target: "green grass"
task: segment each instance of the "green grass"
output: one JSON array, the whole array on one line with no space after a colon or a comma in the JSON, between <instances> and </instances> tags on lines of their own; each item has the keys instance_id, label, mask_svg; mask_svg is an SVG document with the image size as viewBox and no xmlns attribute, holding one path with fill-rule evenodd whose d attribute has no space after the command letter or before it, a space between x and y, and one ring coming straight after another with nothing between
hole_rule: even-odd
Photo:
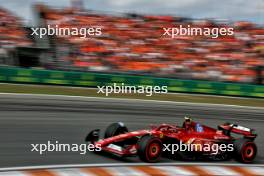
<instances>
[{"instance_id":1,"label":"green grass","mask_svg":"<svg viewBox=\"0 0 264 176\"><path fill-rule=\"evenodd\" d=\"M151 100L160 100L169 101L186 102L203 103L226 104L246 106L264 107L264 99L252 98L237 98L231 97L209 96L202 95L182 94L155 94L151 96L146 96L143 94L109 94L108 98L109 97L122 98L144 99ZM93 89L73 87L58 86L38 85L13 84L12 84L0 84L0 92L5 93L22 93L39 94L62 95L80 96L99 97L106 97L105 94L98 94L97 89Z\"/></svg>"}]
</instances>

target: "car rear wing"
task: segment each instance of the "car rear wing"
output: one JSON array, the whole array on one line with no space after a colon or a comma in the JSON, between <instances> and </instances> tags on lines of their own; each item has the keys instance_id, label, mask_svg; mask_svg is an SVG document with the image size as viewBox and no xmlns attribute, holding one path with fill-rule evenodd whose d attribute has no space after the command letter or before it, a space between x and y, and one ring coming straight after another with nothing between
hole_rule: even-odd
<instances>
[{"instance_id":1,"label":"car rear wing","mask_svg":"<svg viewBox=\"0 0 264 176\"><path fill-rule=\"evenodd\" d=\"M230 133L240 134L244 136L245 138L249 138L254 139L257 137L256 131L253 129L248 128L240 125L236 124L225 123L225 124L218 126L219 131L220 130L223 130L226 135L230 136Z\"/></svg>"}]
</instances>

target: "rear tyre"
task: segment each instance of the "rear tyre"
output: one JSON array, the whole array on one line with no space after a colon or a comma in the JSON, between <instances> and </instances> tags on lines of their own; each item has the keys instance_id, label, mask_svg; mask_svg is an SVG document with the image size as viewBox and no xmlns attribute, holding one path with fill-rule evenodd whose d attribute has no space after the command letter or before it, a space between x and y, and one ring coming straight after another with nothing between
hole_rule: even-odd
<instances>
[{"instance_id":1,"label":"rear tyre","mask_svg":"<svg viewBox=\"0 0 264 176\"><path fill-rule=\"evenodd\" d=\"M141 160L145 162L149 162L153 163L158 161L160 158L162 151L162 143L160 139L159 138L148 135L144 136L138 141L138 155Z\"/></svg>"},{"instance_id":2,"label":"rear tyre","mask_svg":"<svg viewBox=\"0 0 264 176\"><path fill-rule=\"evenodd\" d=\"M113 123L108 126L105 132L104 138L107 138L115 136L121 134L127 133L128 131L127 127L123 124L125 123L119 122L117 123Z\"/></svg>"},{"instance_id":3,"label":"rear tyre","mask_svg":"<svg viewBox=\"0 0 264 176\"><path fill-rule=\"evenodd\" d=\"M252 163L255 157L256 157L257 151L257 147L255 143L251 140L242 138L237 140L234 143L234 151L235 159L240 162L245 163Z\"/></svg>"}]
</instances>

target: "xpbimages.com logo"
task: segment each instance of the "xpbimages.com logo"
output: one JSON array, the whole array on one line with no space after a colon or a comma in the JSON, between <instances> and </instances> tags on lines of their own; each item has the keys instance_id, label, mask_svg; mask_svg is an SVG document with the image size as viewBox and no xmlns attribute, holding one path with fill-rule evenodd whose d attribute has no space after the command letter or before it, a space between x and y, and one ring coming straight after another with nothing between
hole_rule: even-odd
<instances>
[{"instance_id":1,"label":"xpbimages.com logo","mask_svg":"<svg viewBox=\"0 0 264 176\"><path fill-rule=\"evenodd\" d=\"M205 27L206 28L197 27L193 27L189 25L186 26L180 25L179 26L171 28L163 28L164 31L163 36L174 38L178 36L205 36L213 38L217 38L220 36L230 36L234 35L234 29L230 27L229 28L223 27L218 28L218 27L211 28Z\"/></svg>"},{"instance_id":2,"label":"xpbimages.com logo","mask_svg":"<svg viewBox=\"0 0 264 176\"><path fill-rule=\"evenodd\" d=\"M100 27L75 28L77 27L67 28L66 27L62 28L58 27L58 25L53 26L49 25L47 27L35 28L31 28L32 32L31 35L35 35L40 37L41 38L46 35L53 36L51 35L62 36L78 36L81 38L86 38L89 36L98 36L102 35L102 28Z\"/></svg>"},{"instance_id":3,"label":"xpbimages.com logo","mask_svg":"<svg viewBox=\"0 0 264 176\"><path fill-rule=\"evenodd\" d=\"M185 144L187 143L182 143L182 141L181 140L179 144L164 144L163 147L164 147L163 150L164 151L170 152L171 154L175 154L180 151L181 152L191 152L196 151L205 152L209 152L213 154L217 154L220 152L229 152L234 151L234 147L233 144L221 144L213 143L215 144L207 143L203 144L197 143L191 143Z\"/></svg>"},{"instance_id":4,"label":"xpbimages.com logo","mask_svg":"<svg viewBox=\"0 0 264 176\"><path fill-rule=\"evenodd\" d=\"M105 96L109 96L109 94L144 94L147 96L152 96L153 94L157 94L161 93L161 94L165 93L169 93L168 92L167 86L144 86L138 85L140 86L134 86L126 85L123 83L119 84L115 83L113 85L109 86L97 86L98 90L97 93L105 94Z\"/></svg>"},{"instance_id":5,"label":"xpbimages.com logo","mask_svg":"<svg viewBox=\"0 0 264 176\"><path fill-rule=\"evenodd\" d=\"M101 151L102 149L100 144L95 144L97 145L91 144L71 144L59 143L59 141L55 141L55 143L50 142L52 141L47 141L47 143L37 144L31 144L31 152L36 152L40 154L41 155L46 154L50 152L79 152L79 154L83 154L82 155L87 153L87 151L93 152L96 151Z\"/></svg>"}]
</instances>

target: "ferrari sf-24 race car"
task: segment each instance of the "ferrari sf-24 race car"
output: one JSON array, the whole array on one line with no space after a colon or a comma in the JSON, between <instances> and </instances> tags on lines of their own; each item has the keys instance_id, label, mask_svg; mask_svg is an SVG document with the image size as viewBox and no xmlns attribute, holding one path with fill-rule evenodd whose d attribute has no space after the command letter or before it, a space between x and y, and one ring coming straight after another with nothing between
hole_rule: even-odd
<instances>
[{"instance_id":1,"label":"ferrari sf-24 race car","mask_svg":"<svg viewBox=\"0 0 264 176\"><path fill-rule=\"evenodd\" d=\"M179 126L167 124L162 124L158 126L151 125L151 129L146 129L129 132L127 127L122 122L114 123L108 126L105 132L103 139L99 139L100 130L96 129L90 132L85 139L88 142L101 147L101 152L107 152L121 157L138 156L143 162L158 162L161 156L168 157L172 159L191 160L202 160L206 159L211 160L228 160L233 158L242 163L252 163L257 153L257 147L254 141L257 135L255 130L235 124L226 123L218 126L217 130L208 126L200 124L191 120L190 118L186 118L182 126Z\"/></svg>"}]
</instances>

